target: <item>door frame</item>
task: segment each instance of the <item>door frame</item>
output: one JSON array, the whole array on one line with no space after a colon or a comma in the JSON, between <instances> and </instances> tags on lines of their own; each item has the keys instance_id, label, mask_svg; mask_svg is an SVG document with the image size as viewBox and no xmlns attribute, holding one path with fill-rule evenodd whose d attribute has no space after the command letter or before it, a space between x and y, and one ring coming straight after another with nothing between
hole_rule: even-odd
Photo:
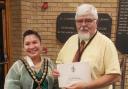
<instances>
[{"instance_id":1,"label":"door frame","mask_svg":"<svg viewBox=\"0 0 128 89\"><path fill-rule=\"evenodd\" d=\"M11 31L10 27L11 23L10 25L10 14L11 16L10 11L10 0L1 0L0 3L4 4L5 8L4 10L3 8L2 15L3 13L2 19L3 17L3 36L4 50L6 58L7 59L4 59L8 61L3 62L4 68L4 75L6 76L7 73L12 63L12 59L11 61L12 56L11 53L12 55L11 49L12 45L11 47L11 33L10 29Z\"/></svg>"}]
</instances>

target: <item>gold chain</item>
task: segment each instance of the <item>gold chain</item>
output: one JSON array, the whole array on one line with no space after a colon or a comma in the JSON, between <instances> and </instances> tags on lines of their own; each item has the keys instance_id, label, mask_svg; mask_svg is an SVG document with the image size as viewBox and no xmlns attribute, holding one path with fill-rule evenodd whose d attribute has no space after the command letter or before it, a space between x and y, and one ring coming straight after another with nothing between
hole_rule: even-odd
<instances>
[{"instance_id":1,"label":"gold chain","mask_svg":"<svg viewBox=\"0 0 128 89\"><path fill-rule=\"evenodd\" d=\"M26 62L24 58L22 61L22 58L21 60L25 66L25 67L29 73L32 78L38 85L37 89L41 89L41 87L40 87L42 82L45 80L48 70L48 60L44 59L44 65L43 70L41 65L41 71L42 69L43 73L40 80L37 79L35 75L36 72L31 69L27 62L27 60Z\"/></svg>"}]
</instances>

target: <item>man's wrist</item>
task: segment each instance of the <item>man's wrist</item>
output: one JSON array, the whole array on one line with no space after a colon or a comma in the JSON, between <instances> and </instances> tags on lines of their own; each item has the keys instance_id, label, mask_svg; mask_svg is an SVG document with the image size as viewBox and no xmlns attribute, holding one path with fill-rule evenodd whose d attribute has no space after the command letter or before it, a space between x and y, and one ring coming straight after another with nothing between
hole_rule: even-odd
<instances>
[{"instance_id":1,"label":"man's wrist","mask_svg":"<svg viewBox=\"0 0 128 89\"><path fill-rule=\"evenodd\" d=\"M89 89L86 85L84 89Z\"/></svg>"}]
</instances>

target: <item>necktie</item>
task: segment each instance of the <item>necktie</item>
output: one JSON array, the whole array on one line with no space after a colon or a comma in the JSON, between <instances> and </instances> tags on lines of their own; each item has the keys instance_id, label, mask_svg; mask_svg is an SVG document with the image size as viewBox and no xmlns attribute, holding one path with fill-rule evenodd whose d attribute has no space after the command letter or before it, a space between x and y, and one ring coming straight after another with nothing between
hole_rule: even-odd
<instances>
[{"instance_id":1,"label":"necktie","mask_svg":"<svg viewBox=\"0 0 128 89\"><path fill-rule=\"evenodd\" d=\"M80 58L84 49L85 41L81 41L80 46L77 51L74 57L73 62L79 62L80 60Z\"/></svg>"}]
</instances>

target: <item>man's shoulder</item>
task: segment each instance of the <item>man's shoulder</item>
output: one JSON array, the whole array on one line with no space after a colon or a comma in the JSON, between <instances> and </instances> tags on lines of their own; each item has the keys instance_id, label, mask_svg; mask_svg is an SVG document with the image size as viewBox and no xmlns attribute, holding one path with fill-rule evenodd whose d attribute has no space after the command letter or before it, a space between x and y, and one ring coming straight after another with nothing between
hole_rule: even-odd
<instances>
[{"instance_id":1,"label":"man's shoulder","mask_svg":"<svg viewBox=\"0 0 128 89\"><path fill-rule=\"evenodd\" d=\"M71 40L78 39L78 34L73 34L75 35L70 36L68 40Z\"/></svg>"},{"instance_id":2,"label":"man's shoulder","mask_svg":"<svg viewBox=\"0 0 128 89\"><path fill-rule=\"evenodd\" d=\"M110 43L111 44L112 43L113 45L113 41L108 37L102 33L100 32L98 32L97 37L98 40L103 41L103 43Z\"/></svg>"},{"instance_id":3,"label":"man's shoulder","mask_svg":"<svg viewBox=\"0 0 128 89\"><path fill-rule=\"evenodd\" d=\"M97 32L98 36L100 39L105 39L103 40L107 39L105 40L111 40L111 39L107 37L107 36L100 32Z\"/></svg>"}]
</instances>

